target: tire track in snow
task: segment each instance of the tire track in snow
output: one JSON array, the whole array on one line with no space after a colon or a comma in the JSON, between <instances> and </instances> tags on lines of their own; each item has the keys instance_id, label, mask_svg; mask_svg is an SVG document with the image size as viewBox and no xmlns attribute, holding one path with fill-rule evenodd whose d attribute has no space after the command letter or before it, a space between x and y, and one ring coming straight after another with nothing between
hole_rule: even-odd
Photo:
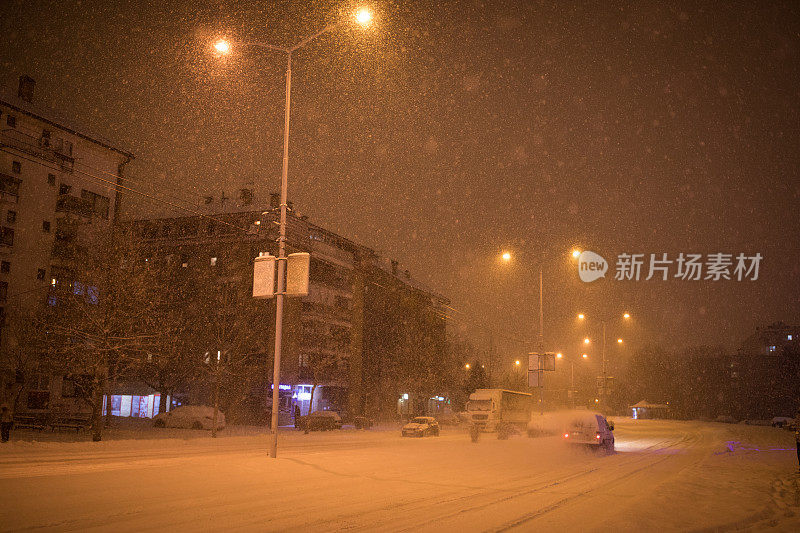
<instances>
[{"instance_id":1,"label":"tire track in snow","mask_svg":"<svg viewBox=\"0 0 800 533\"><path fill-rule=\"evenodd\" d=\"M374 529L379 523L374 520L364 523L364 517L377 513L388 513L395 516L399 509L407 510L415 516L428 515L443 506L450 508L454 505L465 502L472 502L472 505L432 517L428 519L389 529L397 531L416 531L427 526L434 525L440 521L474 512L550 489L554 487L579 480L599 470L600 466L587 470L582 467L576 472L574 467L557 474L555 480L552 472L543 473L550 479L544 481L540 479L531 485L531 476L527 475L507 480L502 488L492 487L460 487L476 490L468 494L459 493L454 498L437 493L435 503L428 497L417 498L400 503L393 502L389 505L361 511L356 515L349 513L343 513L335 517L314 522L307 525L317 527L341 527L341 523L351 521L357 523L349 525L346 529L354 531ZM650 460L651 456L667 449L686 444L693 436L684 433L680 438L665 445L663 441L649 445L634 457L625 462L626 466ZM370 478L382 481L436 485L434 482L401 480L387 477L374 477ZM504 494L489 501L484 500L475 505L474 499L499 494ZM509 487L508 482L522 481L526 482ZM440 484L444 487L453 488L454 484ZM366 477L355 474L350 477ZM336 471L328 472L339 475Z\"/></svg>"}]
</instances>

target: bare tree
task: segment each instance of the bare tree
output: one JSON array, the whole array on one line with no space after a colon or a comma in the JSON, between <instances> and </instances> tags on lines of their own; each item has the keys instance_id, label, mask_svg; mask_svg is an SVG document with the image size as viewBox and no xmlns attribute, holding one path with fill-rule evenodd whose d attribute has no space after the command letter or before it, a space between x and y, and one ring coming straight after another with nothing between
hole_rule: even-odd
<instances>
[{"instance_id":1,"label":"bare tree","mask_svg":"<svg viewBox=\"0 0 800 533\"><path fill-rule=\"evenodd\" d=\"M102 416L103 397L109 395L109 378L122 372L130 365L138 363L146 353L153 337L146 327L147 319L153 313L152 298L154 277L148 261L142 261L134 242L128 237L110 230L96 234L71 267L56 279L50 299L48 326L53 338L51 363L67 374L87 374L92 376L92 440L102 440L103 421Z\"/></svg>"},{"instance_id":2,"label":"bare tree","mask_svg":"<svg viewBox=\"0 0 800 533\"><path fill-rule=\"evenodd\" d=\"M2 333L7 337L5 353L0 362L5 372L14 376L13 383L8 383L8 389L3 391L1 400L12 405L15 413L18 409L18 404L20 396L31 374L36 370L41 360L41 353L47 350L47 334L46 329L43 325L43 318L41 312L32 312L21 310L9 316Z\"/></svg>"}]
</instances>

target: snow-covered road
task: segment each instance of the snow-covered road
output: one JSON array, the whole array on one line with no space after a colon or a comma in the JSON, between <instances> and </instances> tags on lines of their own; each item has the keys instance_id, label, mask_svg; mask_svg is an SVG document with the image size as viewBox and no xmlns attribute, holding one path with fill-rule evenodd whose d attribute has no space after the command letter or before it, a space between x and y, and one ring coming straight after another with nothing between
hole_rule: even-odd
<instances>
[{"instance_id":1,"label":"snow-covered road","mask_svg":"<svg viewBox=\"0 0 800 533\"><path fill-rule=\"evenodd\" d=\"M763 427L675 421L638 421L616 419L617 454L604 457L565 447L559 438L497 440L486 435L474 445L463 430L445 430L440 438L400 439L397 431L355 431L303 434L289 431L282 433L278 460L266 457L267 439L264 435L219 438L118 440L99 443L13 443L0 449L0 529L31 529L136 531L149 529L192 530L357 530L434 531L624 530L631 531L720 529L800 531L800 496L793 440L789 432Z\"/></svg>"}]
</instances>

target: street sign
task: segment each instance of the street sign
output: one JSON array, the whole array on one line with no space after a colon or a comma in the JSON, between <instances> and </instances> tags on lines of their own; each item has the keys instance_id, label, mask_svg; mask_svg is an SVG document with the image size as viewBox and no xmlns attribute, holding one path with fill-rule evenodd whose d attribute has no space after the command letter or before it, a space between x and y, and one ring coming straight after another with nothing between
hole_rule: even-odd
<instances>
[{"instance_id":1,"label":"street sign","mask_svg":"<svg viewBox=\"0 0 800 533\"><path fill-rule=\"evenodd\" d=\"M254 260L253 297L265 299L274 297L275 292L275 270L276 258L267 253L262 252Z\"/></svg>"},{"instance_id":2,"label":"street sign","mask_svg":"<svg viewBox=\"0 0 800 533\"><path fill-rule=\"evenodd\" d=\"M288 296L308 296L309 286L310 254L305 252L290 253L286 260L286 288L284 294ZM271 298L276 295L275 287L277 258L266 253L261 253L254 261L253 298Z\"/></svg>"},{"instance_id":3,"label":"street sign","mask_svg":"<svg viewBox=\"0 0 800 533\"><path fill-rule=\"evenodd\" d=\"M533 352L529 354L529 371L555 371L555 366L556 354L552 352L539 353Z\"/></svg>"},{"instance_id":4,"label":"street sign","mask_svg":"<svg viewBox=\"0 0 800 533\"><path fill-rule=\"evenodd\" d=\"M306 252L290 253L287 259L287 269L286 292L286 296L304 296L308 295L309 287L310 254Z\"/></svg>"}]
</instances>

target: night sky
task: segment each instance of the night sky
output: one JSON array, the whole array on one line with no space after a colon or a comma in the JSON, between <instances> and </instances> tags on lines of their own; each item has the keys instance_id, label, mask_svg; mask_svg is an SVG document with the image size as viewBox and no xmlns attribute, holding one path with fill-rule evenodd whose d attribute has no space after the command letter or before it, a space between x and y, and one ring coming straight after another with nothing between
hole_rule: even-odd
<instances>
[{"instance_id":1,"label":"night sky","mask_svg":"<svg viewBox=\"0 0 800 533\"><path fill-rule=\"evenodd\" d=\"M609 318L609 336L629 338L621 354L646 341L668 348L719 343L732 349L759 324L800 322L798 216L800 8L796 2L580 3L487 1L373 2L377 18L369 30L345 25L298 52L294 59L288 195L297 209L317 223L400 261L420 280L451 299L453 326L485 350L492 329L495 344L506 359L528 352L538 332L538 263L544 260L546 348L575 352L584 332L596 339L599 319ZM210 51L216 37L289 45L350 13L355 4L337 2L234 2L54 1L4 0L0 5L0 83L14 91L20 74L29 74L38 81L34 101L57 109L133 151L137 160L127 168L131 188L200 209L203 195L234 195L239 187L253 187L261 198L279 189L282 149L285 56L249 47L222 59ZM620 253L759 253L764 257L758 281L614 281L613 260ZM568 252L575 246L597 252L612 262L609 280L582 284ZM166 206L128 197L126 216L181 214ZM595 330L578 329L573 316L581 310L594 320ZM498 263L498 253L513 250L513 265ZM616 325L623 310L634 314L630 325Z\"/></svg>"}]
</instances>

